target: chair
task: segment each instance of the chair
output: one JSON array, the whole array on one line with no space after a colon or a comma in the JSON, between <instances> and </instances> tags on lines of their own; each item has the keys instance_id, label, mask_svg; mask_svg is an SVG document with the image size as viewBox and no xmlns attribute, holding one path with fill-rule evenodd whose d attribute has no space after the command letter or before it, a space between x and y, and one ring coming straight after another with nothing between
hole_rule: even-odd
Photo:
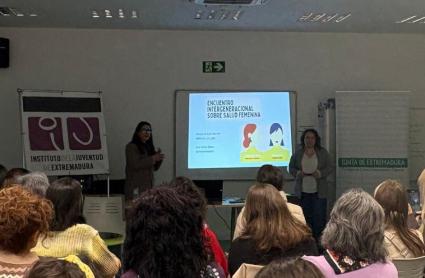
<instances>
[{"instance_id":1,"label":"chair","mask_svg":"<svg viewBox=\"0 0 425 278\"><path fill-rule=\"evenodd\" d=\"M232 277L233 278L254 278L257 273L263 268L263 266L243 263Z\"/></svg>"},{"instance_id":2,"label":"chair","mask_svg":"<svg viewBox=\"0 0 425 278\"><path fill-rule=\"evenodd\" d=\"M411 258L402 258L392 259L392 261L398 270L399 278L423 278L424 276L425 262L425 256L421 256L423 257Z\"/></svg>"},{"instance_id":3,"label":"chair","mask_svg":"<svg viewBox=\"0 0 425 278\"><path fill-rule=\"evenodd\" d=\"M121 235L125 235L125 223L123 220L123 199L121 194L117 196L112 196L108 197L104 196L85 196L84 198L83 213L86 218L87 223L96 229L100 232L116 233Z\"/></svg>"}]
</instances>

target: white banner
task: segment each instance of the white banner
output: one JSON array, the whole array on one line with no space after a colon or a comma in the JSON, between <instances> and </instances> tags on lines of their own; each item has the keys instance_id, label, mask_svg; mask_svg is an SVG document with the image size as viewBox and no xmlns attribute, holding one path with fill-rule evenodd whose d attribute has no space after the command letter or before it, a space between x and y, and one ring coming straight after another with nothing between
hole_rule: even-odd
<instances>
[{"instance_id":1,"label":"white banner","mask_svg":"<svg viewBox=\"0 0 425 278\"><path fill-rule=\"evenodd\" d=\"M396 179L401 181L405 186L409 185L408 155L409 137L409 92L367 91L336 92L336 128L337 150L337 196L341 195L346 190L353 187L361 187L371 193L378 184L386 179Z\"/></svg>"},{"instance_id":2,"label":"white banner","mask_svg":"<svg viewBox=\"0 0 425 278\"><path fill-rule=\"evenodd\" d=\"M25 167L32 171L41 171L49 175L74 175L109 174L109 169L105 128L101 95L99 92L94 93L90 92L34 91L21 91L20 95L21 121L23 141Z\"/></svg>"}]
</instances>

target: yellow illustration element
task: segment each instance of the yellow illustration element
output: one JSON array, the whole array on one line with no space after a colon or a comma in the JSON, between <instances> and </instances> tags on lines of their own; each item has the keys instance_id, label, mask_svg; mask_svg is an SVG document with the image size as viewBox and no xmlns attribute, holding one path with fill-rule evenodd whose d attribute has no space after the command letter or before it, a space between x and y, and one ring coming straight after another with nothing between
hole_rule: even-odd
<instances>
[{"instance_id":1,"label":"yellow illustration element","mask_svg":"<svg viewBox=\"0 0 425 278\"><path fill-rule=\"evenodd\" d=\"M274 145L276 146L273 146L263 154L263 160L266 161L272 162L276 161L281 162L285 162L290 160L290 153L288 149L283 147L279 145Z\"/></svg>"},{"instance_id":2,"label":"yellow illustration element","mask_svg":"<svg viewBox=\"0 0 425 278\"><path fill-rule=\"evenodd\" d=\"M240 153L240 162L259 162L263 161L263 153L255 148L256 147L250 147Z\"/></svg>"}]
</instances>

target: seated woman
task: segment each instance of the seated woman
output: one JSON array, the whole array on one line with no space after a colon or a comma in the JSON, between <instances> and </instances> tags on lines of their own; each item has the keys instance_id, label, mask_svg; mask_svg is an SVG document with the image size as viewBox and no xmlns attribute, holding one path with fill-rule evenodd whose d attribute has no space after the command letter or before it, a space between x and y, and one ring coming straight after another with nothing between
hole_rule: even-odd
<instances>
[{"instance_id":1,"label":"seated woman","mask_svg":"<svg viewBox=\"0 0 425 278\"><path fill-rule=\"evenodd\" d=\"M319 268L325 277L352 278L356 277L367 278L385 277L386 278L397 278L398 274L394 264L386 259L386 250L384 244L384 212L380 205L367 193L360 189L353 189L342 195L336 202L333 208L328 222L322 236L322 244L326 249L323 256L304 256L303 259L310 261Z\"/></svg>"},{"instance_id":2,"label":"seated woman","mask_svg":"<svg viewBox=\"0 0 425 278\"><path fill-rule=\"evenodd\" d=\"M377 186L374 196L377 201L382 207L385 213L385 245L391 258L413 258L425 255L425 245L423 242L423 237L418 230L409 229L407 224L408 214L408 199L406 190L400 183L394 180L386 180Z\"/></svg>"},{"instance_id":3,"label":"seated woman","mask_svg":"<svg viewBox=\"0 0 425 278\"><path fill-rule=\"evenodd\" d=\"M205 242L207 247L211 252L212 257L211 260L213 260L219 265L223 268L226 278L228 274L227 265L227 259L225 254L215 234L209 227L205 220L207 209L207 203L205 199L199 191L195 184L189 178L183 177L178 177L171 181L170 186L176 190L178 194L182 194L188 196L194 205L199 211L201 213L204 220L203 231L206 242Z\"/></svg>"},{"instance_id":4,"label":"seated woman","mask_svg":"<svg viewBox=\"0 0 425 278\"><path fill-rule=\"evenodd\" d=\"M37 255L30 250L37 244L37 238L45 235L49 229L49 223L53 217L53 209L50 202L37 196L32 194L20 186L14 186L0 190L0 277L24 277L25 272L39 259Z\"/></svg>"},{"instance_id":5,"label":"seated woman","mask_svg":"<svg viewBox=\"0 0 425 278\"><path fill-rule=\"evenodd\" d=\"M40 256L65 257L72 254L86 256L97 266L103 277L113 277L118 271L120 267L120 262L118 258L108 250L104 242L100 237L98 231L88 225L84 224L84 218L82 215L82 206L83 202L82 195L81 186L79 182L71 178L62 178L53 182L48 188L46 192L46 198L50 200L53 204L55 212L55 218L49 233L47 237L39 238L37 245L33 250Z\"/></svg>"},{"instance_id":6,"label":"seated woman","mask_svg":"<svg viewBox=\"0 0 425 278\"><path fill-rule=\"evenodd\" d=\"M317 255L318 253L316 244L307 225L296 219L289 211L285 201L276 188L268 184L256 184L250 188L246 199L245 212L246 225L240 236L232 242L229 254L229 271L232 276L243 263L262 265L267 264L273 260L303 255Z\"/></svg>"},{"instance_id":7,"label":"seated woman","mask_svg":"<svg viewBox=\"0 0 425 278\"><path fill-rule=\"evenodd\" d=\"M147 277L152 278L180 277L184 278L188 277L217 278L224 277L224 273L220 267L209 262L210 255L205 247L205 239L202 231L204 223L202 215L194 205L190 197L184 194L180 194L172 188L161 186L143 192L135 202L134 206L129 213L123 257L125 273L120 277L125 278Z\"/></svg>"},{"instance_id":8,"label":"seated woman","mask_svg":"<svg viewBox=\"0 0 425 278\"><path fill-rule=\"evenodd\" d=\"M316 266L308 261L302 259L298 257L293 259L285 260L276 260L267 265L258 272L255 278L279 278L283 277L288 278L324 278L323 274L320 271Z\"/></svg>"},{"instance_id":9,"label":"seated woman","mask_svg":"<svg viewBox=\"0 0 425 278\"><path fill-rule=\"evenodd\" d=\"M265 164L258 169L256 180L259 183L271 184L278 190L283 199L284 199L291 214L301 222L306 223L302 208L300 206L287 202L286 193L283 191L284 179L283 171L279 168L269 164ZM242 231L245 227L246 223L244 215L245 213L245 207L243 207L238 216L235 227L233 238L233 240L240 236Z\"/></svg>"}]
</instances>

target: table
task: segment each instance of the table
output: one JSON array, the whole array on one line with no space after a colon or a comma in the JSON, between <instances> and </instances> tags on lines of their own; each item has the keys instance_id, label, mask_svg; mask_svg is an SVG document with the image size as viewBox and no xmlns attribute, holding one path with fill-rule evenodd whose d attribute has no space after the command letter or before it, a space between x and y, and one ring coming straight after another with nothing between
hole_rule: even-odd
<instances>
[{"instance_id":1,"label":"table","mask_svg":"<svg viewBox=\"0 0 425 278\"><path fill-rule=\"evenodd\" d=\"M232 240L236 224L236 220L238 216L238 215L244 206L245 204L244 200L238 197L234 197L230 198L223 198L223 200L220 204L220 202L216 203L210 203L208 204L208 208L231 208L231 212L230 231L230 240ZM239 202L235 202L239 200L241 201Z\"/></svg>"}]
</instances>

